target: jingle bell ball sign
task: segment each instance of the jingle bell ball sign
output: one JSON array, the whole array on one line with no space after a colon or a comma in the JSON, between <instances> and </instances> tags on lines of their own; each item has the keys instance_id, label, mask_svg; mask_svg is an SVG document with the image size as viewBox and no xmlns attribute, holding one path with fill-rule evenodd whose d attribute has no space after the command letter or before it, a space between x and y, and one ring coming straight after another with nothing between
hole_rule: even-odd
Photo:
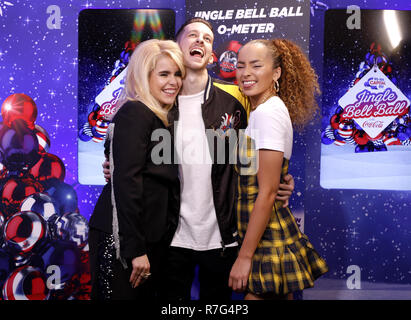
<instances>
[{"instance_id":1,"label":"jingle bell ball sign","mask_svg":"<svg viewBox=\"0 0 411 320\"><path fill-rule=\"evenodd\" d=\"M397 118L409 113L410 100L377 68L373 68L352 88L341 98L338 103L344 110L341 115L342 120L352 120L365 131L368 136L371 140L380 139L383 131Z\"/></svg>"},{"instance_id":2,"label":"jingle bell ball sign","mask_svg":"<svg viewBox=\"0 0 411 320\"><path fill-rule=\"evenodd\" d=\"M320 183L323 188L393 190L411 190L411 150L410 139L411 131L409 127L410 117L410 101L396 85L377 67L373 67L350 89L338 100L339 109L331 119L331 124L326 128L322 138L321 173Z\"/></svg>"},{"instance_id":3,"label":"jingle bell ball sign","mask_svg":"<svg viewBox=\"0 0 411 320\"><path fill-rule=\"evenodd\" d=\"M261 39L284 38L292 40L302 47L305 52L309 52L310 10L310 2L298 0L278 0L274 1L264 0L231 0L227 1L207 0L186 0L187 18L199 17L209 21L212 25L214 30L213 61L208 67L210 75L228 82L236 82L235 77L238 52L243 45L252 39Z\"/></svg>"}]
</instances>

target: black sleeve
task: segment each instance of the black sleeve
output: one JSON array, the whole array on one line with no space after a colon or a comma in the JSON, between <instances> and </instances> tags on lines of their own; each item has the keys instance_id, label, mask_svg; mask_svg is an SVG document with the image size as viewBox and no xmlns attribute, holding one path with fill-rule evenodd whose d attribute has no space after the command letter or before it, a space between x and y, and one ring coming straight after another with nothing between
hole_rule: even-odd
<instances>
[{"instance_id":1,"label":"black sleeve","mask_svg":"<svg viewBox=\"0 0 411 320\"><path fill-rule=\"evenodd\" d=\"M113 171L112 180L119 227L121 257L126 258L132 258L146 254L146 250L145 235L143 225L143 181L142 172L146 163L149 141L150 143L154 115L144 110L145 106L140 103L130 102L121 107L114 120L113 147L112 151L113 161Z\"/></svg>"},{"instance_id":2,"label":"black sleeve","mask_svg":"<svg viewBox=\"0 0 411 320\"><path fill-rule=\"evenodd\" d=\"M240 122L237 127L236 129L246 129L248 120L247 117L247 113L244 107L241 104L239 111L240 109Z\"/></svg>"}]
</instances>

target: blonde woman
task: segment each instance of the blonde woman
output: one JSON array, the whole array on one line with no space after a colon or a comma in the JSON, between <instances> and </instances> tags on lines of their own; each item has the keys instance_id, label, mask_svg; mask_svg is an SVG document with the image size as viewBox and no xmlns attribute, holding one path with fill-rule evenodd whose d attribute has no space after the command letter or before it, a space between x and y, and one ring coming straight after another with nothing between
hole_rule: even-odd
<instances>
[{"instance_id":1,"label":"blonde woman","mask_svg":"<svg viewBox=\"0 0 411 320\"><path fill-rule=\"evenodd\" d=\"M144 299L154 299L159 291L162 261L177 225L179 210L179 191L178 165L153 162L151 155L153 149L159 142L151 138L156 129L166 129L168 125L167 116L181 88L185 71L182 54L177 44L169 40L148 40L138 45L129 62L124 89L121 96L118 109L112 120L105 146L105 153L111 164L111 178L103 189L89 222L90 228L89 242L90 248L90 261L92 276L92 299L111 299L115 300ZM174 144L170 141L170 150Z\"/></svg>"},{"instance_id":2,"label":"blonde woman","mask_svg":"<svg viewBox=\"0 0 411 320\"><path fill-rule=\"evenodd\" d=\"M293 138L293 127L301 127L313 117L316 109L315 94L319 93L317 77L308 60L299 47L290 41L282 39L273 40L253 40L240 49L238 58L236 75L238 83L245 95L249 97L252 109L245 133L248 139L247 147L240 151L255 153L259 164L257 174L241 175L238 192L237 212L239 237L241 241L241 248L230 273L229 285L236 291L246 291L245 299L253 300L264 299L286 299L291 297L291 293L313 286L314 280L327 271L327 265L315 250L305 234L300 232L295 220L288 207L284 207L281 201L275 201L280 182L287 173L292 150Z\"/></svg>"}]
</instances>

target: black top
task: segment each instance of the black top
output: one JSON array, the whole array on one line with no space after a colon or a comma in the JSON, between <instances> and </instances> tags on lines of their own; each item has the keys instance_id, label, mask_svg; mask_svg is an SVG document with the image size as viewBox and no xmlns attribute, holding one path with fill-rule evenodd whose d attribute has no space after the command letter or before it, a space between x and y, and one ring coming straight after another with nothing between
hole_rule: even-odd
<instances>
[{"instance_id":1,"label":"black top","mask_svg":"<svg viewBox=\"0 0 411 320\"><path fill-rule=\"evenodd\" d=\"M96 205L89 222L90 227L109 233L112 233L112 219L111 184L113 186L119 226L120 246L120 253L123 258L133 258L147 253L147 246L162 241L171 242L177 225L180 205L180 185L178 177L178 166L173 163L174 146L171 137L163 123L147 106L140 102L130 101L122 106L113 119L114 131L112 138L112 150L113 162L109 164L113 166L112 181L105 185ZM171 155L171 162L157 164L153 162L152 155L167 156L165 152L168 147L167 153ZM151 136L155 129L163 129L157 133L164 138L159 139ZM110 140L106 139L105 152L108 157L110 150ZM163 148L163 152L158 152Z\"/></svg>"}]
</instances>

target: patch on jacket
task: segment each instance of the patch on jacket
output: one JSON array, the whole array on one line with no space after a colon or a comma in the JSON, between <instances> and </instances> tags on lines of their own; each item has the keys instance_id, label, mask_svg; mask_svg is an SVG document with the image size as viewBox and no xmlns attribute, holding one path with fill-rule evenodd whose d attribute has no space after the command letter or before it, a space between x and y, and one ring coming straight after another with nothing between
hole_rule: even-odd
<instances>
[{"instance_id":1,"label":"patch on jacket","mask_svg":"<svg viewBox=\"0 0 411 320\"><path fill-rule=\"evenodd\" d=\"M222 120L219 129L224 133L225 133L230 129L235 129L239 123L240 121L241 112L238 109L234 114L230 114L226 113L222 116Z\"/></svg>"}]
</instances>

